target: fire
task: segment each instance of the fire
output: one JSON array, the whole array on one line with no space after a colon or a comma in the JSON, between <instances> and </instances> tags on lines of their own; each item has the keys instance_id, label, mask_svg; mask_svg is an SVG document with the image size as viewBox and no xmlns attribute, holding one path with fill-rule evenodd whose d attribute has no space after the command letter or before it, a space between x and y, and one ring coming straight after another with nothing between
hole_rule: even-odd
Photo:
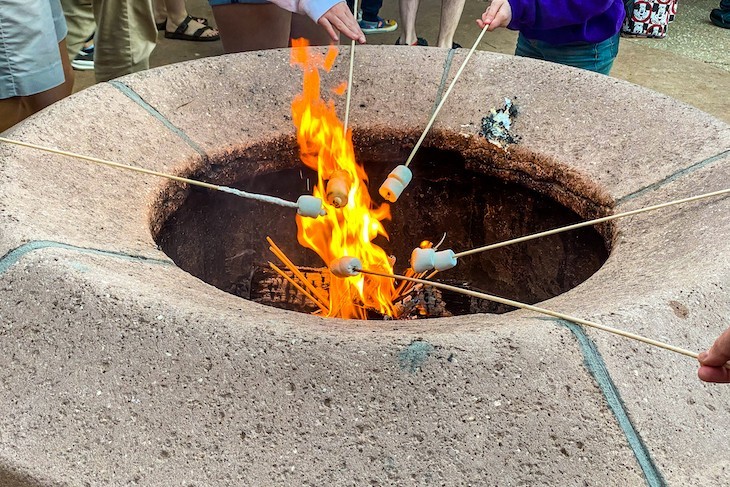
<instances>
[{"instance_id":1,"label":"fire","mask_svg":"<svg viewBox=\"0 0 730 487\"><path fill-rule=\"evenodd\" d=\"M337 117L333 100L323 101L320 91L320 69L329 72L337 55L337 49L331 46L326 55L310 50L305 39L293 40L291 63L303 69L303 91L292 101L292 111L302 162L317 171L318 179L312 194L323 200L328 215L314 219L297 216L298 240L300 244L315 251L327 265L335 259L345 256L357 257L366 269L392 274L392 265L383 249L371 242L379 235L387 237L382 221L391 217L388 203L375 207L368 191L368 178L362 166L358 165L355 159L351 130L344 131L343 123ZM365 319L367 307L393 317L392 301L395 296L394 280L361 274L347 279L331 278L329 292L329 316L335 317ZM337 209L326 201L326 183L333 175L348 182L347 204ZM335 91L340 95L344 91L341 84Z\"/></svg>"}]
</instances>

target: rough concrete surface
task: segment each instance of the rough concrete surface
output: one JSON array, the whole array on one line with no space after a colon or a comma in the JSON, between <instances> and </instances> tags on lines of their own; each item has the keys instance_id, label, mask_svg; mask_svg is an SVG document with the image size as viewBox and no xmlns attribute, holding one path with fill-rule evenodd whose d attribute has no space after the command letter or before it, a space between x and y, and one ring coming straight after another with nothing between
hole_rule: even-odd
<instances>
[{"instance_id":1,"label":"rough concrete surface","mask_svg":"<svg viewBox=\"0 0 730 487\"><path fill-rule=\"evenodd\" d=\"M527 312L390 323L331 320L265 307L224 293L176 268L158 248L150 235L150 207L167 185L160 180L4 145L0 149L0 301L0 479L4 485L674 485L723 484L728 475L725 453L730 445L730 389L699 383L693 359ZM521 111L515 129L522 139L518 149L494 159L496 166L522 172L537 188L557 197L568 192L621 211L724 188L730 180L730 125L672 99L623 82L564 67L477 52L436 122L436 133L461 133L474 157L495 150L475 137L481 117L506 96L517 98ZM237 154L264 140L293 134L288 102L299 89L300 72L289 66L286 50L207 59L138 74L85 90L9 131L7 136L182 175L206 168L209 174L225 174ZM730 203L727 198L699 202L617 221L611 257L595 275L577 287L540 305L699 352L728 324L730 275ZM351 121L355 130L380 126L413 134L423 127L442 87L432 81L452 77L463 55L437 49L371 47L359 51ZM633 123L644 131L640 140L625 132L622 118L636 102L653 109L632 112ZM346 49L326 86L334 86L346 76ZM379 68L385 58L401 70L386 76ZM425 72L422 88L413 93L411 75Z\"/></svg>"}]
</instances>

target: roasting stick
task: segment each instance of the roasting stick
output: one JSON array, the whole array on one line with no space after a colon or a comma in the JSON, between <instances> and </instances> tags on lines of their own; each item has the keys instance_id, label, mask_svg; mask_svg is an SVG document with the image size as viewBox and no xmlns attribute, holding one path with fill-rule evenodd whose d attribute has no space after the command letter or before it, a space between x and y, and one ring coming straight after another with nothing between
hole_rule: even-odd
<instances>
[{"instance_id":1,"label":"roasting stick","mask_svg":"<svg viewBox=\"0 0 730 487\"><path fill-rule=\"evenodd\" d=\"M680 204L687 203L730 193L730 187L726 189L668 202L612 215L551 230L509 240L465 251L455 254L456 258L474 254L538 238L547 236L601 223L646 212L660 209Z\"/></svg>"},{"instance_id":2,"label":"roasting stick","mask_svg":"<svg viewBox=\"0 0 730 487\"><path fill-rule=\"evenodd\" d=\"M451 250L446 250L435 252L431 249L414 249L411 259L411 265L417 273L434 269L443 271L455 266L459 258L535 239L602 223L620 218L631 216L672 206L696 201L712 197L730 194L730 188L716 191L633 210L549 230L508 240L461 252L455 253Z\"/></svg>"},{"instance_id":3,"label":"roasting stick","mask_svg":"<svg viewBox=\"0 0 730 487\"><path fill-rule=\"evenodd\" d=\"M349 118L351 95L352 82L353 78L355 49L356 41L351 39L350 58L348 80L347 87L346 102L344 122L344 127L343 129L345 134L347 133ZM358 1L354 0L353 9L353 13L357 21L358 9Z\"/></svg>"},{"instance_id":4,"label":"roasting stick","mask_svg":"<svg viewBox=\"0 0 730 487\"><path fill-rule=\"evenodd\" d=\"M389 175L385 182L381 186L379 192L383 198L390 202L395 202L411 180L412 174L408 167L411 163L416 153L420 147L452 90L465 67L471 57L487 31L489 24L485 24L480 33L455 75L453 79L433 113L423 132L406 161L404 165L397 166Z\"/></svg>"},{"instance_id":5,"label":"roasting stick","mask_svg":"<svg viewBox=\"0 0 730 487\"><path fill-rule=\"evenodd\" d=\"M316 217L322 214L321 200L312 196L302 195L296 203L276 197L248 192L225 186L217 185L147 169L128 165L84 155L25 142L0 137L0 141L12 144L83 160L111 167L164 178L179 182L228 193L245 198L285 207L297 209L300 214L304 216Z\"/></svg>"},{"instance_id":6,"label":"roasting stick","mask_svg":"<svg viewBox=\"0 0 730 487\"><path fill-rule=\"evenodd\" d=\"M269 262L270 267L282 277L295 287L301 293L312 301L319 307L322 312L327 313L328 311L327 307L324 305L301 286L289 276L281 269L271 262Z\"/></svg>"},{"instance_id":7,"label":"roasting stick","mask_svg":"<svg viewBox=\"0 0 730 487\"><path fill-rule=\"evenodd\" d=\"M361 265L360 260L349 257L344 257L329 266L331 270L345 270L342 274L334 274L338 277L347 277L360 273L394 279L405 280L471 296L547 315L582 325L587 326L628 338L684 355L692 358L697 359L699 354L688 350L625 331L551 310L488 294L474 291L436 282L399 275L389 274L360 269ZM725 368L730 369L730 362L725 364Z\"/></svg>"},{"instance_id":8,"label":"roasting stick","mask_svg":"<svg viewBox=\"0 0 730 487\"><path fill-rule=\"evenodd\" d=\"M274 242L271 238L267 236L266 239L270 245L270 249L285 265L296 277L302 281L302 282L313 295L317 297L320 303L327 303L328 299L323 296L304 276L301 272ZM325 305L325 312L330 311Z\"/></svg>"}]
</instances>

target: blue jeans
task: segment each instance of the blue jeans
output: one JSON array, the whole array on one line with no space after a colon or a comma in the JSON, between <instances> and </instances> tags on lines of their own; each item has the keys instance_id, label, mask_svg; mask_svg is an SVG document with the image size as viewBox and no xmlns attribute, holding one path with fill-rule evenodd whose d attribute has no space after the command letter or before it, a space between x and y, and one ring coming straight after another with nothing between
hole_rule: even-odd
<instances>
[{"instance_id":1,"label":"blue jeans","mask_svg":"<svg viewBox=\"0 0 730 487\"><path fill-rule=\"evenodd\" d=\"M608 75L618 53L619 41L619 33L604 41L597 43L586 43L582 42L559 45L551 44L544 41L528 39L520 33L518 38L515 55L554 62L588 70L603 74Z\"/></svg>"}]
</instances>

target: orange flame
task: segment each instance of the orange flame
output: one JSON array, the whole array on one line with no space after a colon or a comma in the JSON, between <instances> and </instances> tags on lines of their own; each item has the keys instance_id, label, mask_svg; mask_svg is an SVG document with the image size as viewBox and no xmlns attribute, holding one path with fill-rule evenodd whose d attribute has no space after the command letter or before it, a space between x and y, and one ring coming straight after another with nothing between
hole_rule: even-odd
<instances>
[{"instance_id":1,"label":"orange flame","mask_svg":"<svg viewBox=\"0 0 730 487\"><path fill-rule=\"evenodd\" d=\"M390 218L389 205L374 206L368 191L368 178L363 168L355 160L351 129L344 132L343 124L337 117L333 100L323 101L320 92L320 69L329 72L337 55L337 48L331 47L325 55L309 49L306 39L293 40L291 63L303 69L303 91L292 101L292 111L302 162L318 172L318 180L312 194L323 200L327 215L316 219L297 217L298 239L300 244L315 251L328 266L335 259L345 256L357 257L366 269L392 274L392 266L384 250L371 242L379 235L388 237L381 221ZM331 277L329 292L329 317L366 319L366 309L371 308L390 316L394 315L392 303L395 293L393 279L361 275L344 279ZM346 205L337 209L327 202L326 183L334 174L349 186Z\"/></svg>"}]
</instances>

